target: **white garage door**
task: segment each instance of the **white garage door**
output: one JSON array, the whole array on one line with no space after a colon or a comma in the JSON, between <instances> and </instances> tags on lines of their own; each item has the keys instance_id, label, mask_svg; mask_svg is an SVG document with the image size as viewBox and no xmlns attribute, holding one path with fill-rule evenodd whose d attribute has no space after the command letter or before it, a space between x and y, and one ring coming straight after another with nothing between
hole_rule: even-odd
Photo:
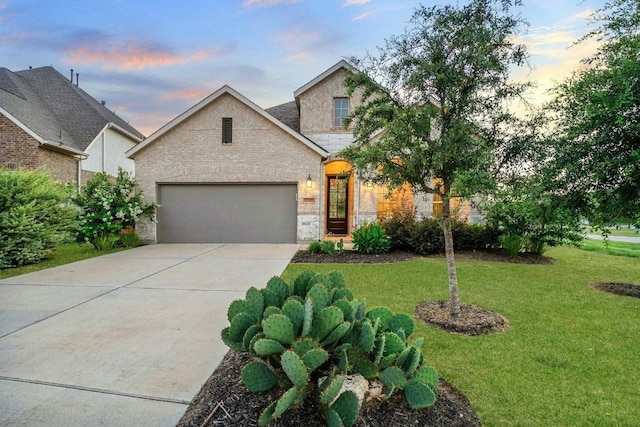
<instances>
[{"instance_id":1,"label":"white garage door","mask_svg":"<svg viewBox=\"0 0 640 427\"><path fill-rule=\"evenodd\" d=\"M297 188L295 184L161 184L159 188L158 231L158 241L165 243L295 243L297 239L297 203L296 198Z\"/></svg>"}]
</instances>

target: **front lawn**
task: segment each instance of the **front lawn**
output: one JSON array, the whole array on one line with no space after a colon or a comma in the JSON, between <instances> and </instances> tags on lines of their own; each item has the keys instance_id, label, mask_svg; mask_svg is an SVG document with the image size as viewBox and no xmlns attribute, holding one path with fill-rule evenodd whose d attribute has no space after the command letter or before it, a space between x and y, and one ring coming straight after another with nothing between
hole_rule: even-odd
<instances>
[{"instance_id":1,"label":"front lawn","mask_svg":"<svg viewBox=\"0 0 640 427\"><path fill-rule=\"evenodd\" d=\"M14 268L0 269L0 279L2 279L45 269L103 255L123 250L126 248L118 248L106 251L97 251L92 244L86 243L81 244L75 243L67 243L56 247L55 252L39 263L26 265L21 267Z\"/></svg>"},{"instance_id":2,"label":"front lawn","mask_svg":"<svg viewBox=\"0 0 640 427\"><path fill-rule=\"evenodd\" d=\"M581 242L581 248L590 251L595 251L605 253L611 255L615 255L631 257L640 257L640 243L634 243L613 241L609 240L608 243L602 240L586 239Z\"/></svg>"},{"instance_id":3,"label":"front lawn","mask_svg":"<svg viewBox=\"0 0 640 427\"><path fill-rule=\"evenodd\" d=\"M637 425L640 415L638 399L640 316L640 299L618 296L594 290L588 286L593 282L625 282L640 285L640 259L614 256L572 248L551 248L546 255L557 259L555 264L533 265L464 260L457 261L461 300L501 313L510 320L510 328L505 333L464 338L422 325L416 328L415 336L425 337L424 351L427 361L469 398L484 426L525 426L560 425L564 426ZM344 273L348 285L358 297L365 297L370 308L381 305L412 314L417 304L423 301L448 299L447 269L443 258L420 258L393 264L356 265L338 264L290 264L282 275L287 282L306 269L322 272L338 270Z\"/></svg>"}]
</instances>

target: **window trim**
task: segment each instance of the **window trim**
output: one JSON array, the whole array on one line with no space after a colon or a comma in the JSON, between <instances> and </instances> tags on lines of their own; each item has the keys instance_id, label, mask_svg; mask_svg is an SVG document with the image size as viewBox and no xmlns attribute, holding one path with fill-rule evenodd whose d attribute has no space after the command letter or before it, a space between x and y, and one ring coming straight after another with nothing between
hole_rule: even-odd
<instances>
[{"instance_id":1,"label":"window trim","mask_svg":"<svg viewBox=\"0 0 640 427\"><path fill-rule=\"evenodd\" d=\"M333 97L333 111L332 126L335 128L342 128L344 125L344 118L348 116L350 107L350 101L348 97ZM337 108L337 101L346 101L346 109L344 106L340 106L340 108ZM346 114L338 116L338 111ZM339 124L337 124L337 120L339 120Z\"/></svg>"},{"instance_id":2,"label":"window trim","mask_svg":"<svg viewBox=\"0 0 640 427\"><path fill-rule=\"evenodd\" d=\"M221 130L222 144L225 145L231 145L233 142L233 118L229 117L223 117L222 120L222 132Z\"/></svg>"}]
</instances>

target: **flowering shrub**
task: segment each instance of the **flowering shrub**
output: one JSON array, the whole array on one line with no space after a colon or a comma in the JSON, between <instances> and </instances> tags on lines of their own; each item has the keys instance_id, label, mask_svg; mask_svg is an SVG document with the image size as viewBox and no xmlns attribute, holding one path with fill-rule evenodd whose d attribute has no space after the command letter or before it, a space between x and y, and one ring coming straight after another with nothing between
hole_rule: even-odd
<instances>
[{"instance_id":1,"label":"flowering shrub","mask_svg":"<svg viewBox=\"0 0 640 427\"><path fill-rule=\"evenodd\" d=\"M79 222L78 241L91 242L98 249L106 249L114 246L121 241L120 235L123 229L133 228L137 220L142 216L149 216L152 220L157 204L143 201L142 193L136 191L137 184L134 178L127 172L119 169L118 176L114 179L104 173L99 173L86 183L81 190L74 195L73 201L80 208L79 215Z\"/></svg>"}]
</instances>

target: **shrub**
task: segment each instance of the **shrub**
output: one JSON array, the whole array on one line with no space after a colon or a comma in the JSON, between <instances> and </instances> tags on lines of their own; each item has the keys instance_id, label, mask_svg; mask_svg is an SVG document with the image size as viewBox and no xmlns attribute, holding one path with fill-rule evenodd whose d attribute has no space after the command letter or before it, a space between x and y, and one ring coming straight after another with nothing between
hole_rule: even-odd
<instances>
[{"instance_id":1,"label":"shrub","mask_svg":"<svg viewBox=\"0 0 640 427\"><path fill-rule=\"evenodd\" d=\"M320 241L314 241L309 244L307 248L307 252L311 254L318 254L322 252L322 246Z\"/></svg>"},{"instance_id":2,"label":"shrub","mask_svg":"<svg viewBox=\"0 0 640 427\"><path fill-rule=\"evenodd\" d=\"M0 268L15 267L38 262L58 245L68 240L75 225L75 210L66 205L69 195L64 186L54 181L47 173L40 171L0 170Z\"/></svg>"},{"instance_id":3,"label":"shrub","mask_svg":"<svg viewBox=\"0 0 640 427\"><path fill-rule=\"evenodd\" d=\"M365 222L362 226L353 231L352 236L354 249L361 253L372 254L382 253L389 251L391 244L390 240L381 224L375 222L373 223L369 223Z\"/></svg>"},{"instance_id":4,"label":"shrub","mask_svg":"<svg viewBox=\"0 0 640 427\"><path fill-rule=\"evenodd\" d=\"M384 227L389 235L393 248L408 249L422 255L427 255L439 253L444 253L444 237L441 222L436 219L427 218L420 221L407 220L403 218L392 217L384 222ZM470 224L460 221L455 221L452 225L452 230L455 250L485 250L499 245L500 232L497 228L484 224Z\"/></svg>"},{"instance_id":5,"label":"shrub","mask_svg":"<svg viewBox=\"0 0 640 427\"><path fill-rule=\"evenodd\" d=\"M321 252L333 255L335 252L335 242L331 240L326 240L321 242L320 247L321 245Z\"/></svg>"},{"instance_id":6,"label":"shrub","mask_svg":"<svg viewBox=\"0 0 640 427\"><path fill-rule=\"evenodd\" d=\"M508 255L512 257L516 257L522 249L523 243L523 238L520 234L510 233L508 234L503 234L501 237L501 245L503 249Z\"/></svg>"},{"instance_id":7,"label":"shrub","mask_svg":"<svg viewBox=\"0 0 640 427\"><path fill-rule=\"evenodd\" d=\"M263 290L252 288L247 291L245 299L233 301L226 312L230 325L222 331L222 339L230 348L251 354L254 358L242 369L242 380L249 390L257 392L265 391L279 385L286 390L279 399L271 403L260 416L259 425L266 425L286 411L312 397L316 399L315 405L324 416L328 426L351 426L356 419L359 409L358 399L352 391L339 392L348 376L356 376L370 381L377 380L384 386L385 398L390 397L395 391L403 390L409 405L416 409L430 406L435 402L438 376L434 369L423 365L422 338L408 342L414 327L413 318L403 313L394 313L386 307L378 307L368 311L364 300L358 301L347 287L343 276L335 271L326 275L306 271L289 284L274 276Z\"/></svg>"},{"instance_id":8,"label":"shrub","mask_svg":"<svg viewBox=\"0 0 640 427\"><path fill-rule=\"evenodd\" d=\"M98 250L112 240L103 236L110 236L115 237L116 241L120 241L120 234L123 229L134 227L136 222L140 216L148 216L152 218L157 206L155 203L147 203L143 201L142 194L136 191L137 184L134 178L128 173L119 168L118 176L114 179L104 173L98 173L84 185L82 189L74 195L73 200L80 209L79 219L80 229L77 237L78 241L84 241L91 242Z\"/></svg>"}]
</instances>

